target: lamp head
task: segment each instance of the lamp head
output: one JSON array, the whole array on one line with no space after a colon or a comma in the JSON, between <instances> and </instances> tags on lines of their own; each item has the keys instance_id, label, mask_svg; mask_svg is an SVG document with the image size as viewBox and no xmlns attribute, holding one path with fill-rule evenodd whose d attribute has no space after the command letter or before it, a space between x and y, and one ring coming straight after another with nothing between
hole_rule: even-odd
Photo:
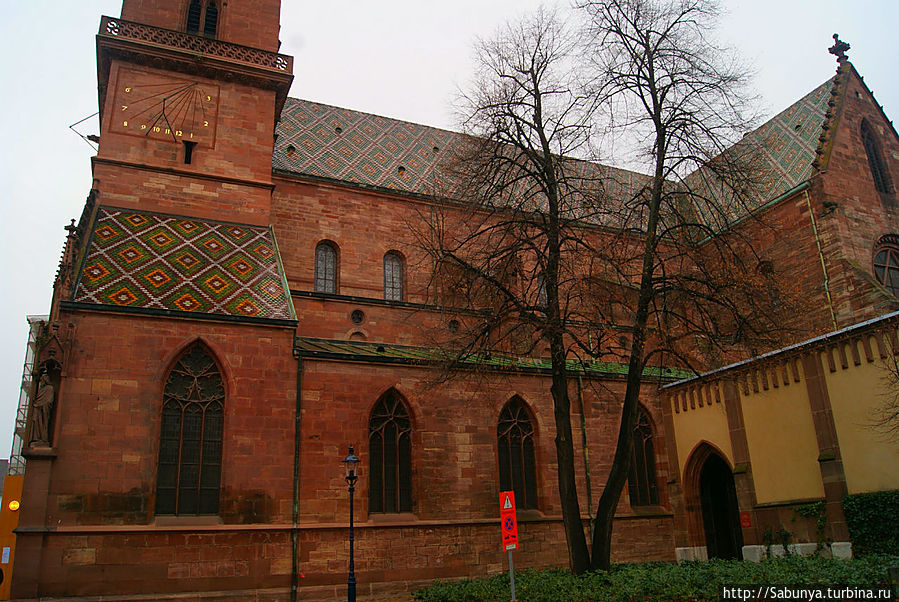
<instances>
[{"instance_id":1,"label":"lamp head","mask_svg":"<svg viewBox=\"0 0 899 602\"><path fill-rule=\"evenodd\" d=\"M347 479L354 478L356 477L355 471L356 467L360 461L358 457L354 453L353 447L351 444L349 447L349 452L345 459L342 461L345 467L346 471L346 475Z\"/></svg>"}]
</instances>

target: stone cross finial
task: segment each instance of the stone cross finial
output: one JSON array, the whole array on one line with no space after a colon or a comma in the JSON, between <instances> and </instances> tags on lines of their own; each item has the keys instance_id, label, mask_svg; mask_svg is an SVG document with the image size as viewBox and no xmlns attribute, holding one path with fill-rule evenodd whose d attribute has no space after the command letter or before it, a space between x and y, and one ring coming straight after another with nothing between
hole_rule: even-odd
<instances>
[{"instance_id":1,"label":"stone cross finial","mask_svg":"<svg viewBox=\"0 0 899 602\"><path fill-rule=\"evenodd\" d=\"M839 39L839 34L833 34L834 44L833 46L829 48L829 52L837 57L837 62L841 64L849 59L844 52L850 49L850 44L844 42Z\"/></svg>"}]
</instances>

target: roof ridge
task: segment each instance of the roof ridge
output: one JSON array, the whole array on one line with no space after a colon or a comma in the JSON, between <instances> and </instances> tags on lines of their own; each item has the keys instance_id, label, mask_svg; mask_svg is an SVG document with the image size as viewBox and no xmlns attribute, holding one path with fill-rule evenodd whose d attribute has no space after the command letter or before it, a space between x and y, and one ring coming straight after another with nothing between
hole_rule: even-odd
<instances>
[{"instance_id":1,"label":"roof ridge","mask_svg":"<svg viewBox=\"0 0 899 602\"><path fill-rule=\"evenodd\" d=\"M340 111L345 111L376 118L383 119L399 123L412 125L440 131L448 134L457 135L468 135L458 131L408 120L384 115L367 111L347 108L328 103L300 98L292 97L288 97L287 102L293 101L316 105Z\"/></svg>"}]
</instances>

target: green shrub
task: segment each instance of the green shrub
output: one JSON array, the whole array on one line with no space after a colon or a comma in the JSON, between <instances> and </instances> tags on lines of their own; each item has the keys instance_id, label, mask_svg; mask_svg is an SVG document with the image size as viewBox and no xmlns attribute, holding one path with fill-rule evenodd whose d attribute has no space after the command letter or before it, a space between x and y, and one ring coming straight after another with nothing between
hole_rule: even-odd
<instances>
[{"instance_id":1,"label":"green shrub","mask_svg":"<svg viewBox=\"0 0 899 602\"><path fill-rule=\"evenodd\" d=\"M659 563L621 564L606 572L588 573L577 578L562 569L528 570L516 572L516 597L521 602L555 602L561 600L587 602L599 600L611 602L708 602L719 600L722 585L757 584L848 584L871 585L885 583L885 568L899 563L899 557L870 555L864 558L847 561L814 557L789 556L764 560L759 563L717 560L681 564ZM508 573L487 578L452 581L439 581L414 593L415 600L431 602L472 602L509 600Z\"/></svg>"},{"instance_id":2,"label":"green shrub","mask_svg":"<svg viewBox=\"0 0 899 602\"><path fill-rule=\"evenodd\" d=\"M872 553L887 554L899 554L899 490L848 495L843 500L843 508L853 546L853 552L858 556Z\"/></svg>"}]
</instances>

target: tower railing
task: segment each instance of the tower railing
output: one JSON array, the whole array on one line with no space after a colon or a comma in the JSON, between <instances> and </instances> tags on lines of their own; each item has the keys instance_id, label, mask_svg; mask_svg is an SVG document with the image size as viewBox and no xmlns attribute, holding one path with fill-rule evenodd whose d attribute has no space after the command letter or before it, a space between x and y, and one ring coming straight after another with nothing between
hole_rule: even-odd
<instances>
[{"instance_id":1,"label":"tower railing","mask_svg":"<svg viewBox=\"0 0 899 602\"><path fill-rule=\"evenodd\" d=\"M292 73L293 57L211 38L110 17L102 16L98 35L104 37L129 40L221 58L284 73Z\"/></svg>"}]
</instances>

